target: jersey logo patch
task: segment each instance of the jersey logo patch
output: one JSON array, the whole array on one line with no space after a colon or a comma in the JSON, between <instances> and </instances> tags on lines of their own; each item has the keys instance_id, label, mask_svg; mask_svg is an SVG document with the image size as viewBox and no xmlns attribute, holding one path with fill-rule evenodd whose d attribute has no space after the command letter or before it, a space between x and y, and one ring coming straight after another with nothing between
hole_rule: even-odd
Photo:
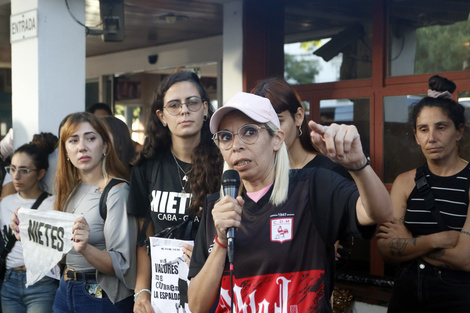
<instances>
[{"instance_id":1,"label":"jersey logo patch","mask_svg":"<svg viewBox=\"0 0 470 313\"><path fill-rule=\"evenodd\" d=\"M276 241L283 243L284 241L288 241L292 240L292 232L293 218L277 218L275 219L271 219L271 241L275 242Z\"/></svg>"}]
</instances>

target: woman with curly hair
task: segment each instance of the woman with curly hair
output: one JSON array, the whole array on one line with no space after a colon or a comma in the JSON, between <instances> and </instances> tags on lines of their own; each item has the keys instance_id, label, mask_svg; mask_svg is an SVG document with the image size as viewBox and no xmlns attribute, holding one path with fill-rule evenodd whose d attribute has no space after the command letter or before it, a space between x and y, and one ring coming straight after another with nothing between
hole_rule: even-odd
<instances>
[{"instance_id":1,"label":"woman with curly hair","mask_svg":"<svg viewBox=\"0 0 470 313\"><path fill-rule=\"evenodd\" d=\"M194 239L206 196L217 191L220 185L223 162L219 151L213 142L209 127L209 121L213 111L208 97L197 76L189 72L177 72L165 78L161 83L156 93L146 127L143 148L131 174L131 190L129 196L129 211L141 217L141 230L150 219L149 227L145 230L147 237L152 236L169 227L176 226L189 219L194 223L189 238L177 238L181 239ZM150 300L151 266L150 259L145 246L141 243L137 249L138 271L135 292L134 312L153 312ZM185 259L189 263L192 253L192 247L186 244L183 249Z\"/></svg>"}]
</instances>

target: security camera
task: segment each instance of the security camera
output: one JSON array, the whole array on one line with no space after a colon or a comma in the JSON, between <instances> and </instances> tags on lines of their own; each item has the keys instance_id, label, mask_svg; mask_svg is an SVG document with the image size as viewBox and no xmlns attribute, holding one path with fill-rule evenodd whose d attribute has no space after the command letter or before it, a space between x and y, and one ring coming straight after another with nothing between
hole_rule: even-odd
<instances>
[{"instance_id":1,"label":"security camera","mask_svg":"<svg viewBox=\"0 0 470 313\"><path fill-rule=\"evenodd\" d=\"M156 63L158 59L158 54L154 54L156 55L149 55L148 58L148 62L151 64L156 64Z\"/></svg>"}]
</instances>

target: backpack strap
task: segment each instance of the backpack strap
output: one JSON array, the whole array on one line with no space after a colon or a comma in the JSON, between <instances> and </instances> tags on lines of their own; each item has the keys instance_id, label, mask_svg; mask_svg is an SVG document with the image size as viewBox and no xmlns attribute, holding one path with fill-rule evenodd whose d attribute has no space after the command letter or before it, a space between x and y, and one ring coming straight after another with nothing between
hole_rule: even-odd
<instances>
[{"instance_id":1,"label":"backpack strap","mask_svg":"<svg viewBox=\"0 0 470 313\"><path fill-rule=\"evenodd\" d=\"M6 237L9 239L7 244L3 250L0 256L3 260L6 260L7 255L10 253L17 240L14 234L12 233ZM46 192L43 192L36 200L32 206L31 207L32 210L36 210L44 200L45 199L50 195Z\"/></svg>"},{"instance_id":2,"label":"backpack strap","mask_svg":"<svg viewBox=\"0 0 470 313\"><path fill-rule=\"evenodd\" d=\"M445 231L450 230L444 221L435 203L435 199L432 193L431 187L429 185L426 179L426 174L425 176L424 170L425 166L424 165L416 169L415 181L417 189L424 198L425 207L428 209L439 226L441 231Z\"/></svg>"},{"instance_id":3,"label":"backpack strap","mask_svg":"<svg viewBox=\"0 0 470 313\"><path fill-rule=\"evenodd\" d=\"M118 184L123 183L128 183L124 180L116 178L112 178L109 182L104 189L102 194L100 198L99 209L100 207L100 214L103 220L106 220L107 214L107 200L108 194L111 188Z\"/></svg>"},{"instance_id":4,"label":"backpack strap","mask_svg":"<svg viewBox=\"0 0 470 313\"><path fill-rule=\"evenodd\" d=\"M46 192L43 192L36 200L34 203L31 207L33 210L37 209L40 205L50 194Z\"/></svg>"}]
</instances>

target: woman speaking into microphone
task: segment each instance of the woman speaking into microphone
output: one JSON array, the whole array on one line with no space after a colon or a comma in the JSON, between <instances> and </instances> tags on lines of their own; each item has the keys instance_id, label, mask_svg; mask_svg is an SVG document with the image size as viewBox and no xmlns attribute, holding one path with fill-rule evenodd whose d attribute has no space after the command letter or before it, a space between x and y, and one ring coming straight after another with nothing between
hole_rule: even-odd
<instances>
[{"instance_id":1,"label":"woman speaking into microphone","mask_svg":"<svg viewBox=\"0 0 470 313\"><path fill-rule=\"evenodd\" d=\"M390 197L383 184L369 165L369 160L364 154L357 129L353 126L332 124L329 128L310 121L311 138L318 151L349 170L357 186L334 172L320 168L290 170L288 156L278 117L268 99L248 93L238 93L212 115L210 126L214 141L218 146L229 169L235 170L240 174L241 187L238 197L212 195L208 197L196 241L190 267L189 304L191 312L208 312L217 300L217 312L238 312L244 307L250 307L254 311L274 311L274 307L283 308L283 312L306 312L310 310L321 312L331 312L330 298L333 288L334 242L347 232L363 238L370 238L376 229L374 224L392 220L392 207ZM233 267L227 260L227 229L236 228ZM233 282L229 277L233 272Z\"/></svg>"}]
</instances>

